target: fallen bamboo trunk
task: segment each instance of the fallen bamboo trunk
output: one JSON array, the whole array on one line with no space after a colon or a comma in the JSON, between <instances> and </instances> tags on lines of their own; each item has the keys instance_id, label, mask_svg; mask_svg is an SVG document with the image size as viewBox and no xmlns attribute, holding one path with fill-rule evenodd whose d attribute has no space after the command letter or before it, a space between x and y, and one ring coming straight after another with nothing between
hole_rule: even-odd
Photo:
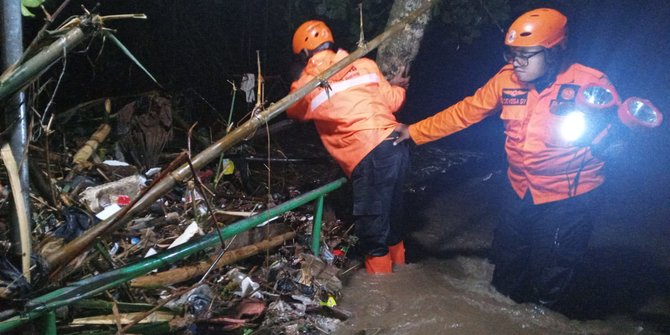
<instances>
[{"instance_id":1,"label":"fallen bamboo trunk","mask_svg":"<svg viewBox=\"0 0 670 335\"><path fill-rule=\"evenodd\" d=\"M210 267L217 257L214 254L209 261L202 261L197 264L178 268L151 275L144 276L131 280L130 285L136 288L154 288L171 285L189 280L197 276L203 275ZM255 244L232 250L225 252L223 256L213 268L219 268L225 265L231 264L257 254L261 252L278 246L295 236L295 232L288 232L268 239Z\"/></svg>"},{"instance_id":2,"label":"fallen bamboo trunk","mask_svg":"<svg viewBox=\"0 0 670 335\"><path fill-rule=\"evenodd\" d=\"M225 151L246 138L261 126L284 111L314 89L323 84L327 79L376 48L383 42L392 36L403 30L406 26L431 7L434 2L431 2L415 11L402 21L390 27L383 33L357 49L303 86L272 105L266 110L258 114L192 158L192 165L194 169L199 169L220 156ZM191 177L191 168L188 163L183 165L171 173L153 187L122 216L117 215L99 223L63 247L60 252L49 255L46 260L52 272L52 276L65 265L90 246L97 237L121 227L150 206L157 200L175 187L178 183L183 182Z\"/></svg>"}]
</instances>

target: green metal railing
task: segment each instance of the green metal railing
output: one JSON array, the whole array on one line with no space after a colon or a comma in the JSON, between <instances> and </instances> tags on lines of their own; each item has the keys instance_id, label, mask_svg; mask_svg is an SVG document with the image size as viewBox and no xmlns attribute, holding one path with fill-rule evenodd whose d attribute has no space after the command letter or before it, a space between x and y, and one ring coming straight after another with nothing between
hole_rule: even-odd
<instances>
[{"instance_id":1,"label":"green metal railing","mask_svg":"<svg viewBox=\"0 0 670 335\"><path fill-rule=\"evenodd\" d=\"M305 204L316 200L316 206L313 224L311 249L317 257L319 252L323 207L325 195L339 188L347 181L344 177L339 179L258 214L228 226L222 229L220 236L216 233L211 233L196 241L182 245L147 258L140 261L96 276L80 280L67 286L28 301L25 306L27 311L4 321L0 322L0 333L13 329L28 321L41 317L46 313L48 317L42 318L49 327L44 327L45 334L55 334L55 318L51 312L59 307L69 305L76 301L93 296L120 285L160 267L171 264L190 255L221 243L221 238L226 239L243 232L249 230L266 221Z\"/></svg>"}]
</instances>

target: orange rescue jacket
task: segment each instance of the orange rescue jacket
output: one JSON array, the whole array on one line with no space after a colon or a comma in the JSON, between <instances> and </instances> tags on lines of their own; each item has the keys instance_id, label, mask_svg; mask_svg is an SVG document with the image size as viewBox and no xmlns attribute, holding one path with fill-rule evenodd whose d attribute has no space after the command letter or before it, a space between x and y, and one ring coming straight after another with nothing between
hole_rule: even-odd
<instances>
[{"instance_id":1,"label":"orange rescue jacket","mask_svg":"<svg viewBox=\"0 0 670 335\"><path fill-rule=\"evenodd\" d=\"M409 126L410 136L418 145L444 137L478 122L502 108L500 116L504 123L506 139L505 148L509 164L508 177L516 193L522 199L529 190L535 204L539 204L561 200L593 190L604 182L603 168L604 162L592 154L590 147L573 145L562 140L558 132L558 125L564 117L551 112L561 103L574 100L579 87L588 84L610 84L604 74L594 69L578 64L573 64L558 75L554 83L541 92L537 92L532 84L526 84L518 81L511 65L507 64L492 78L472 96L466 98L431 117ZM601 138L606 135L607 128L597 137Z\"/></svg>"},{"instance_id":2,"label":"orange rescue jacket","mask_svg":"<svg viewBox=\"0 0 670 335\"><path fill-rule=\"evenodd\" d=\"M390 85L381 73L376 63L370 59L360 58L330 78L327 87L318 87L288 109L287 113L289 117L305 121L313 120L324 146L349 177L358 163L391 133L398 123L394 114L401 106L405 98L405 88ZM349 55L345 50L334 51L326 50L317 53L310 58L299 79L292 83L291 91L298 89L335 63Z\"/></svg>"}]
</instances>

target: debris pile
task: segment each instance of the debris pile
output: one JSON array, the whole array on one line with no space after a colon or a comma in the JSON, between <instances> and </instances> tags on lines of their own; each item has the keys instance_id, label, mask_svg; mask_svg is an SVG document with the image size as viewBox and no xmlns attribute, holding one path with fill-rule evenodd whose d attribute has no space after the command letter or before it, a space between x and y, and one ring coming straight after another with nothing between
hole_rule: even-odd
<instances>
[{"instance_id":1,"label":"debris pile","mask_svg":"<svg viewBox=\"0 0 670 335\"><path fill-rule=\"evenodd\" d=\"M350 234L351 226L336 217L330 206L323 212L313 200L285 210L281 206L341 176L317 143L296 146L272 134L287 128L282 122L266 128L222 155L217 161L196 170L190 154L206 147L211 129L197 127L180 118L179 108L167 94L151 92L141 96L78 106L77 112L61 113L55 129L42 134L42 139L30 148L30 157L34 178L30 192L32 215L32 251L29 274L24 273L12 242L9 215L13 210L7 184L8 172L0 172L0 308L0 330L15 328L8 325L13 320L23 320L15 332L35 332L45 325L26 321L35 313L34 319L50 321L59 334L165 333L204 334L290 334L331 333L349 313L336 307L342 286L341 277L359 265L348 257L356 241ZM131 209L167 175L187 165L195 177L183 180L139 213ZM228 234L226 229L257 216L263 217L255 227ZM136 270L148 261L155 262L150 271ZM320 237L314 240L315 224L320 226ZM262 213L274 208L280 211L266 217ZM115 113L111 105L121 106ZM124 278L116 275L133 272Z\"/></svg>"}]
</instances>

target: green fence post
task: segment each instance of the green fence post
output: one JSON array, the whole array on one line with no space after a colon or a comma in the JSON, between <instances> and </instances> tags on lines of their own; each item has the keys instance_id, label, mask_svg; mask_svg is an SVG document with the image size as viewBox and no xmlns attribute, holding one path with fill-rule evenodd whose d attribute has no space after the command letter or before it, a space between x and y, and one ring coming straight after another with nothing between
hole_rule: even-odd
<instances>
[{"instance_id":1,"label":"green fence post","mask_svg":"<svg viewBox=\"0 0 670 335\"><path fill-rule=\"evenodd\" d=\"M56 320L56 315L54 311L50 311L40 318L42 323L41 328L42 329L41 334L44 335L57 335Z\"/></svg>"},{"instance_id":2,"label":"green fence post","mask_svg":"<svg viewBox=\"0 0 670 335\"><path fill-rule=\"evenodd\" d=\"M322 221L323 208L324 200L324 196L322 195L317 198L316 203L316 210L313 222L312 239L312 244L311 248L315 256L319 256L320 246L320 241Z\"/></svg>"}]
</instances>

